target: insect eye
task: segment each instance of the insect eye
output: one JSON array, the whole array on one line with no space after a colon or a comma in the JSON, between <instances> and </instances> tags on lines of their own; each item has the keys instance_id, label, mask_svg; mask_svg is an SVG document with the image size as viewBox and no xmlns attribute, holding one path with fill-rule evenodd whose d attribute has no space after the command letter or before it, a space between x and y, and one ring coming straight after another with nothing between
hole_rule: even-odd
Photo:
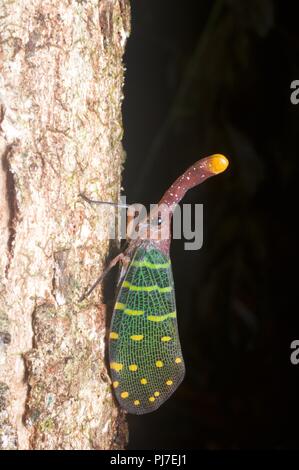
<instances>
[{"instance_id":1,"label":"insect eye","mask_svg":"<svg viewBox=\"0 0 299 470\"><path fill-rule=\"evenodd\" d=\"M153 225L157 227L160 227L162 224L162 218L160 214L158 217L153 219L152 224Z\"/></svg>"}]
</instances>

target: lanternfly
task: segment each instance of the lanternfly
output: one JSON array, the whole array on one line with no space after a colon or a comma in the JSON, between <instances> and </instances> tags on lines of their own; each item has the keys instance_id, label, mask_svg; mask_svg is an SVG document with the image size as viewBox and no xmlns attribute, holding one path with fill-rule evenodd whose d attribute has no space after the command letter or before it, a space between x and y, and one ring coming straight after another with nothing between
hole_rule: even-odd
<instances>
[{"instance_id":1,"label":"lanternfly","mask_svg":"<svg viewBox=\"0 0 299 470\"><path fill-rule=\"evenodd\" d=\"M128 247L112 261L99 279L82 298L86 297L103 278L112 267L121 262L122 268L118 286L118 291L110 328L109 343L110 368L112 383L118 403L127 411L134 414L144 414L154 411L172 395L184 378L185 368L178 332L174 285L169 254L170 244L170 234L167 239L149 236L149 226L154 232L162 230L164 224L168 224L175 208L189 189L196 186L212 176L222 172L228 167L228 161L223 155L217 154L198 161L176 180L166 192L154 210L142 225L137 238L130 241ZM156 221L154 226L150 225L152 220Z\"/></svg>"}]
</instances>

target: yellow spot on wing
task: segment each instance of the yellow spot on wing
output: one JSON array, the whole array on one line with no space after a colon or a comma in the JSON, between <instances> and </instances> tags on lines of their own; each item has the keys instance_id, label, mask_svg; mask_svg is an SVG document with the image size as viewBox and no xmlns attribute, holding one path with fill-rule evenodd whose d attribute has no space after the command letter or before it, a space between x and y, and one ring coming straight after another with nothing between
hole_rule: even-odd
<instances>
[{"instance_id":1,"label":"yellow spot on wing","mask_svg":"<svg viewBox=\"0 0 299 470\"><path fill-rule=\"evenodd\" d=\"M143 340L144 336L145 335L131 335L130 338L135 341L139 341Z\"/></svg>"},{"instance_id":2,"label":"yellow spot on wing","mask_svg":"<svg viewBox=\"0 0 299 470\"><path fill-rule=\"evenodd\" d=\"M156 391L154 393L155 398L156 396L157 398L160 394L160 392Z\"/></svg>"},{"instance_id":3,"label":"yellow spot on wing","mask_svg":"<svg viewBox=\"0 0 299 470\"><path fill-rule=\"evenodd\" d=\"M124 399L128 397L129 395L130 394L126 391L125 391L120 394L121 398L125 398Z\"/></svg>"},{"instance_id":4,"label":"yellow spot on wing","mask_svg":"<svg viewBox=\"0 0 299 470\"><path fill-rule=\"evenodd\" d=\"M145 260L143 261L134 261L132 262L132 266L139 267L147 267L150 269L160 269L164 268L165 269L169 267L170 267L170 261L165 263L152 263Z\"/></svg>"},{"instance_id":5,"label":"yellow spot on wing","mask_svg":"<svg viewBox=\"0 0 299 470\"><path fill-rule=\"evenodd\" d=\"M182 362L182 359L178 357L175 359L175 363L178 364Z\"/></svg>"},{"instance_id":6,"label":"yellow spot on wing","mask_svg":"<svg viewBox=\"0 0 299 470\"><path fill-rule=\"evenodd\" d=\"M110 368L118 372L122 370L123 366L123 364L114 362L111 362L110 364Z\"/></svg>"},{"instance_id":7,"label":"yellow spot on wing","mask_svg":"<svg viewBox=\"0 0 299 470\"><path fill-rule=\"evenodd\" d=\"M156 360L156 367L160 368L164 366L162 365L164 365L162 361L158 360L157 362Z\"/></svg>"},{"instance_id":8,"label":"yellow spot on wing","mask_svg":"<svg viewBox=\"0 0 299 470\"><path fill-rule=\"evenodd\" d=\"M169 336L165 336L161 337L161 339L162 342L167 342L171 340L172 338Z\"/></svg>"},{"instance_id":9,"label":"yellow spot on wing","mask_svg":"<svg viewBox=\"0 0 299 470\"><path fill-rule=\"evenodd\" d=\"M144 313L144 311L143 310L139 310L125 309L124 312L125 314L130 315L143 315Z\"/></svg>"},{"instance_id":10,"label":"yellow spot on wing","mask_svg":"<svg viewBox=\"0 0 299 470\"><path fill-rule=\"evenodd\" d=\"M139 400L135 400L134 403L135 407L136 406L140 405L140 401Z\"/></svg>"},{"instance_id":11,"label":"yellow spot on wing","mask_svg":"<svg viewBox=\"0 0 299 470\"><path fill-rule=\"evenodd\" d=\"M118 302L116 302L115 306L115 310L124 310L125 308L125 304Z\"/></svg>"},{"instance_id":12,"label":"yellow spot on wing","mask_svg":"<svg viewBox=\"0 0 299 470\"><path fill-rule=\"evenodd\" d=\"M169 386L173 384L173 381L171 380L167 380L166 382L166 386L167 385Z\"/></svg>"},{"instance_id":13,"label":"yellow spot on wing","mask_svg":"<svg viewBox=\"0 0 299 470\"><path fill-rule=\"evenodd\" d=\"M118 333L114 332L110 332L110 337L109 335L110 339L118 339L119 336Z\"/></svg>"},{"instance_id":14,"label":"yellow spot on wing","mask_svg":"<svg viewBox=\"0 0 299 470\"><path fill-rule=\"evenodd\" d=\"M150 398L149 396L149 401L152 402L154 402L155 401L155 397L151 396Z\"/></svg>"},{"instance_id":15,"label":"yellow spot on wing","mask_svg":"<svg viewBox=\"0 0 299 470\"><path fill-rule=\"evenodd\" d=\"M175 311L164 315L151 315L146 318L150 321L156 322L160 322L165 320L169 318L176 318L176 313Z\"/></svg>"},{"instance_id":16,"label":"yellow spot on wing","mask_svg":"<svg viewBox=\"0 0 299 470\"><path fill-rule=\"evenodd\" d=\"M115 310L123 310L125 314L132 315L143 315L145 311L139 310L125 309L126 305L123 303L116 302L115 306Z\"/></svg>"},{"instance_id":17,"label":"yellow spot on wing","mask_svg":"<svg viewBox=\"0 0 299 470\"><path fill-rule=\"evenodd\" d=\"M139 367L135 364L131 364L130 366L129 364L129 370L132 371L136 371L138 368Z\"/></svg>"},{"instance_id":18,"label":"yellow spot on wing","mask_svg":"<svg viewBox=\"0 0 299 470\"><path fill-rule=\"evenodd\" d=\"M118 381L114 381L113 383L113 387L116 388L119 386L119 382Z\"/></svg>"},{"instance_id":19,"label":"yellow spot on wing","mask_svg":"<svg viewBox=\"0 0 299 470\"><path fill-rule=\"evenodd\" d=\"M172 287L171 286L165 287L159 287L158 285L144 286L139 286L133 285L129 282L128 281L124 281L122 285L123 288L127 288L132 291L141 291L146 292L157 291L163 293L171 292L172 291Z\"/></svg>"},{"instance_id":20,"label":"yellow spot on wing","mask_svg":"<svg viewBox=\"0 0 299 470\"><path fill-rule=\"evenodd\" d=\"M141 384L145 385L146 383L147 385L147 379L145 378L143 378L140 380Z\"/></svg>"}]
</instances>

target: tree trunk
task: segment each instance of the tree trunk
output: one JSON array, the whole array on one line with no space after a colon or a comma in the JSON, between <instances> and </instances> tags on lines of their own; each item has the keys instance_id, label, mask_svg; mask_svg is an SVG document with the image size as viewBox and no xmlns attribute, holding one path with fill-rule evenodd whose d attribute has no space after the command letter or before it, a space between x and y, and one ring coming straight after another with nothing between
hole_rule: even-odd
<instances>
[{"instance_id":1,"label":"tree trunk","mask_svg":"<svg viewBox=\"0 0 299 470\"><path fill-rule=\"evenodd\" d=\"M2 158L0 173L0 401L0 449L122 449L126 441L125 417L115 404L105 363L106 329L105 307L101 301L100 289L83 302L77 302L80 296L102 271L109 246L107 220L77 195L82 192L102 200L115 201L119 198L122 165L124 157L121 141L123 133L121 111L123 72L122 56L129 31L130 15L128 0L2 0L0 8L0 150Z\"/></svg>"}]
</instances>

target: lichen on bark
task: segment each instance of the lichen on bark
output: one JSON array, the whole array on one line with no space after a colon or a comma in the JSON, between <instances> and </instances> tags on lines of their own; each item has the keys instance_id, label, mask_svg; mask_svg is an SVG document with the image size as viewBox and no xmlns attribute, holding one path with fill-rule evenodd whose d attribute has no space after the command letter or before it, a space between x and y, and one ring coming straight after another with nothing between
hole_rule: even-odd
<instances>
[{"instance_id":1,"label":"lichen on bark","mask_svg":"<svg viewBox=\"0 0 299 470\"><path fill-rule=\"evenodd\" d=\"M122 59L130 22L130 8L127 0L53 0L25 0L21 2L2 0L0 8L0 150L2 164L0 168L0 333L0 446L5 449L100 449L123 448L126 440L125 417L115 404L105 363L106 331L105 309L98 289L84 304L77 301L85 287L98 276L104 264L109 245L106 218L100 216L78 196L82 191L98 199L118 200L124 154L121 142L123 134L121 108L124 71Z\"/></svg>"}]
</instances>

